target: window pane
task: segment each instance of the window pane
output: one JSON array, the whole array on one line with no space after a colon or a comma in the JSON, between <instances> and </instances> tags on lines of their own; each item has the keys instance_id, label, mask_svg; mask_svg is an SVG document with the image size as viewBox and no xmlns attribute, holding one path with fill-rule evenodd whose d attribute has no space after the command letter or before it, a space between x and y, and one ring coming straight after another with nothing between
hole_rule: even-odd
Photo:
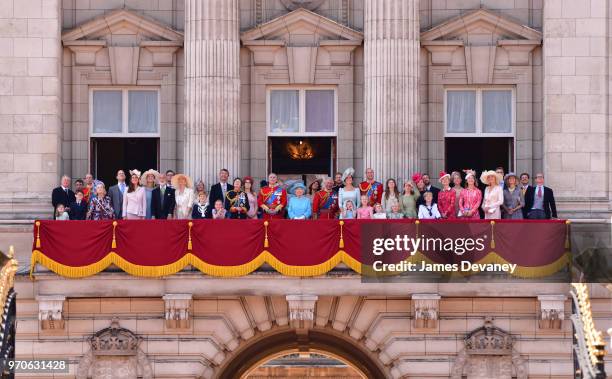
<instances>
[{"instance_id":1,"label":"window pane","mask_svg":"<svg viewBox=\"0 0 612 379\"><path fill-rule=\"evenodd\" d=\"M447 132L452 133L472 133L476 132L476 110L475 106L476 102L476 91L447 91Z\"/></svg>"},{"instance_id":2,"label":"window pane","mask_svg":"<svg viewBox=\"0 0 612 379\"><path fill-rule=\"evenodd\" d=\"M128 109L129 113L128 118L128 133L158 133L158 110L157 91L141 91L135 90L128 93Z\"/></svg>"},{"instance_id":3,"label":"window pane","mask_svg":"<svg viewBox=\"0 0 612 379\"><path fill-rule=\"evenodd\" d=\"M334 90L306 90L306 132L334 132Z\"/></svg>"},{"instance_id":4,"label":"window pane","mask_svg":"<svg viewBox=\"0 0 612 379\"><path fill-rule=\"evenodd\" d=\"M270 94L270 132L299 132L299 92L296 90L273 90Z\"/></svg>"},{"instance_id":5,"label":"window pane","mask_svg":"<svg viewBox=\"0 0 612 379\"><path fill-rule=\"evenodd\" d=\"M122 91L93 91L93 133L122 133Z\"/></svg>"},{"instance_id":6,"label":"window pane","mask_svg":"<svg viewBox=\"0 0 612 379\"><path fill-rule=\"evenodd\" d=\"M483 132L490 133L512 133L512 92L509 90L487 90L483 92Z\"/></svg>"}]
</instances>

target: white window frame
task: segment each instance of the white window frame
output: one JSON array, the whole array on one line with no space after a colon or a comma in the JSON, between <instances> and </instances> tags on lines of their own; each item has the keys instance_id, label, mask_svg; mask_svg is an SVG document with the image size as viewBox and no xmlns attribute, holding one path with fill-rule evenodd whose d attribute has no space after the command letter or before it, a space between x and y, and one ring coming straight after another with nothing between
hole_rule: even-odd
<instances>
[{"instance_id":1,"label":"white window frame","mask_svg":"<svg viewBox=\"0 0 612 379\"><path fill-rule=\"evenodd\" d=\"M106 86L104 87L91 87L89 90L89 133L90 137L95 138L111 137L132 138L146 137L147 138L159 138L161 134L161 110L160 87L126 86ZM122 91L122 131L119 133L95 133L93 127L93 97L94 91ZM158 123L157 128L157 132L153 133L129 133L128 129L129 117L129 91L153 91L157 92L157 98L158 102L157 107L158 115L157 119Z\"/></svg>"},{"instance_id":2,"label":"white window frame","mask_svg":"<svg viewBox=\"0 0 612 379\"><path fill-rule=\"evenodd\" d=\"M326 137L325 136L333 137L337 136L338 130L338 98L337 87L324 85L325 86L271 86L267 88L266 95L266 132L268 137L297 137L301 136L305 137L310 136ZM272 132L270 126L270 112L271 106L270 95L273 90L294 90L298 91L299 99L299 130L296 132ZM331 132L306 132L306 90L333 90L334 96L334 130Z\"/></svg>"},{"instance_id":3,"label":"white window frame","mask_svg":"<svg viewBox=\"0 0 612 379\"><path fill-rule=\"evenodd\" d=\"M464 137L468 138L473 137L515 137L516 131L516 88L513 86L454 86L452 87L444 87L443 112L444 126L444 137ZM507 133L487 133L483 132L483 114L482 110L483 92L488 91L493 91L496 90L510 90L512 95L511 114L511 132ZM476 115L476 128L475 132L457 133L459 132L448 132L447 117L447 106L448 92L452 91L472 91L476 93Z\"/></svg>"}]
</instances>

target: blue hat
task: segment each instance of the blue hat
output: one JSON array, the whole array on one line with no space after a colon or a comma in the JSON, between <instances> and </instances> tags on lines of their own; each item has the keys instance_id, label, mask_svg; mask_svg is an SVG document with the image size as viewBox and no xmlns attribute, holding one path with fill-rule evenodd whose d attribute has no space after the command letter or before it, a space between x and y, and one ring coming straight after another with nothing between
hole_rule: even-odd
<instances>
[{"instance_id":1,"label":"blue hat","mask_svg":"<svg viewBox=\"0 0 612 379\"><path fill-rule=\"evenodd\" d=\"M289 192L293 195L295 195L296 190L299 188L300 188L305 192L306 192L306 188L304 184L300 181L295 183L290 187Z\"/></svg>"}]
</instances>

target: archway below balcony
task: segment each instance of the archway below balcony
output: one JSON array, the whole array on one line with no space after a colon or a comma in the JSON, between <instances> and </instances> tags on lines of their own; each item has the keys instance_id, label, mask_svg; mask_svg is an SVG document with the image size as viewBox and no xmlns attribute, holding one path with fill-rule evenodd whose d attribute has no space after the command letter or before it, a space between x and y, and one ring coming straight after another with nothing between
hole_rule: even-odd
<instances>
[{"instance_id":1,"label":"archway below balcony","mask_svg":"<svg viewBox=\"0 0 612 379\"><path fill-rule=\"evenodd\" d=\"M354 371L364 378L382 378L389 377L387 370L377 359L377 358L349 337L345 335L326 328L316 328L302 332L287 328L269 333L263 333L247 341L236 351L226 357L225 361L216 371L215 379L247 379L249 374L270 360L290 354L317 354L337 360L351 367Z\"/></svg>"}]
</instances>

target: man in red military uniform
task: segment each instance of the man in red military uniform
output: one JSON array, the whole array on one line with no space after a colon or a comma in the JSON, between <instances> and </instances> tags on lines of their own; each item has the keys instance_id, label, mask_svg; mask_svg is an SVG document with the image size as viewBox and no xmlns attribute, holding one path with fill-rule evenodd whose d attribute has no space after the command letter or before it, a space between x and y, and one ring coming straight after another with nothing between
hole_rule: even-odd
<instances>
[{"instance_id":1,"label":"man in red military uniform","mask_svg":"<svg viewBox=\"0 0 612 379\"><path fill-rule=\"evenodd\" d=\"M314 194L312 202L312 209L313 219L334 219L339 209L338 204L338 194L333 189L334 182L333 179L328 177L325 180L323 184L324 188Z\"/></svg>"},{"instance_id":2,"label":"man in red military uniform","mask_svg":"<svg viewBox=\"0 0 612 379\"><path fill-rule=\"evenodd\" d=\"M359 188L361 195L366 195L369 200L368 202L369 206L373 206L378 203L381 203L382 199L383 191L383 184L374 180L374 170L371 168L366 168L366 180L360 183Z\"/></svg>"},{"instance_id":3,"label":"man in red military uniform","mask_svg":"<svg viewBox=\"0 0 612 379\"><path fill-rule=\"evenodd\" d=\"M284 218L284 210L287 204L287 195L286 190L281 187L277 184L278 179L276 174L270 173L268 177L268 186L262 187L259 192L258 197L258 206L262 208L263 212L263 220L276 219L280 219Z\"/></svg>"}]
</instances>

